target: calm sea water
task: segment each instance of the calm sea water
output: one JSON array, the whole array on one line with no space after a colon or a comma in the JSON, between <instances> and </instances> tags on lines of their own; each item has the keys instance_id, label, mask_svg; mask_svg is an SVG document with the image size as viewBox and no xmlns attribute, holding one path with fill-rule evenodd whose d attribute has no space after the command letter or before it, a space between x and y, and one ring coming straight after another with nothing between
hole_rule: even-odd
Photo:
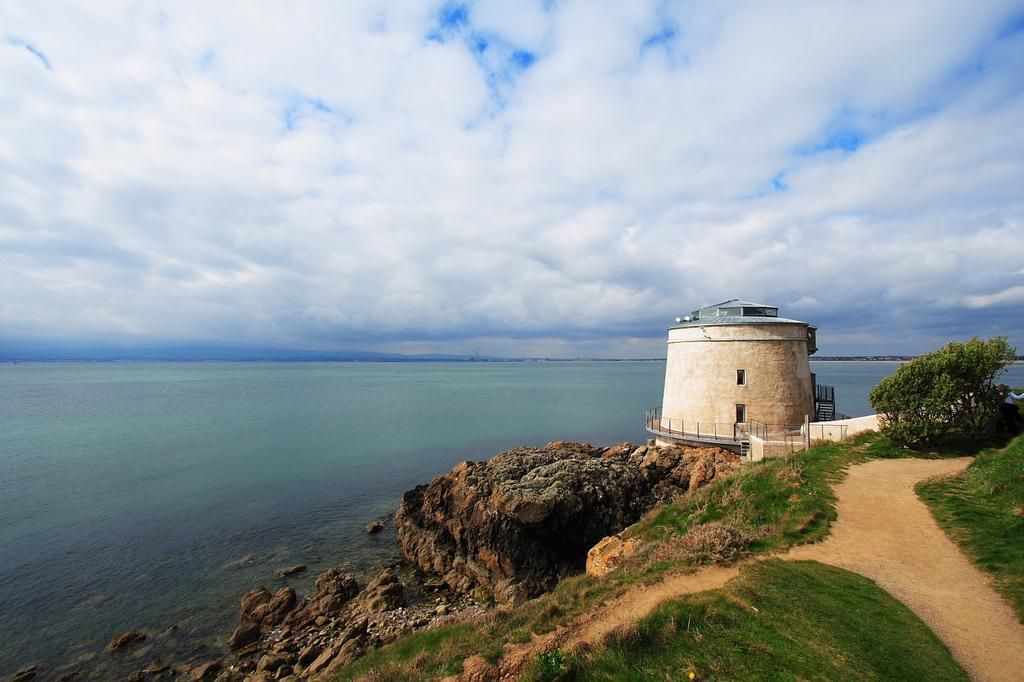
<instances>
[{"instance_id":1,"label":"calm sea water","mask_svg":"<svg viewBox=\"0 0 1024 682\"><path fill-rule=\"evenodd\" d=\"M99 650L119 630L179 628L177 637L198 658L235 624L238 597L255 584L278 585L272 569L298 563L309 565L308 575L288 582L302 591L322 569L340 564L365 575L397 554L391 534L369 537L361 531L367 520L390 516L404 491L445 471L463 459L482 459L519 444L539 445L556 438L605 443L645 440L643 410L661 403L664 362L545 363L236 363L30 363L0 367L0 675L34 660L67 657ZM813 363L819 382L836 385L838 409L852 415L868 413L867 393L880 378L894 371L896 363ZM1011 383L1024 386L1024 367L1012 369Z\"/></svg>"}]
</instances>

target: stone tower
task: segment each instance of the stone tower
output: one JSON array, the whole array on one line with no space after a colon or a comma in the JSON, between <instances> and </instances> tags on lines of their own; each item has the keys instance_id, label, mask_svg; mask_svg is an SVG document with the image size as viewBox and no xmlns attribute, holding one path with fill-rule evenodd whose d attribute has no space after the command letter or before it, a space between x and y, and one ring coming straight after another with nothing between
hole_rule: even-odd
<instances>
[{"instance_id":1,"label":"stone tower","mask_svg":"<svg viewBox=\"0 0 1024 682\"><path fill-rule=\"evenodd\" d=\"M815 419L815 390L808 357L816 351L816 328L805 322L778 317L778 307L734 299L696 310L669 328L666 370L662 408L647 412L647 428L662 442L690 442L729 445L746 441L751 422L777 427L803 424L805 418Z\"/></svg>"}]
</instances>

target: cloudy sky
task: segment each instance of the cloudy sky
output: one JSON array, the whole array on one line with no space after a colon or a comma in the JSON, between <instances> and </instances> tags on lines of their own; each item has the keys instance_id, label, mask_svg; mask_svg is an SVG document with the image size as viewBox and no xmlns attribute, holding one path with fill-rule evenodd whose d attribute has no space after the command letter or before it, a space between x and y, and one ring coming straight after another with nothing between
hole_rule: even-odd
<instances>
[{"instance_id":1,"label":"cloudy sky","mask_svg":"<svg viewBox=\"0 0 1024 682\"><path fill-rule=\"evenodd\" d=\"M707 303L738 297L778 304L783 314L816 323L823 354L918 353L972 335L1006 335L1024 354L1024 4L997 0L866 2L353 2L11 2L0 3L0 343L221 343L308 348L562 356L652 357L664 354L665 328L675 316Z\"/></svg>"}]
</instances>

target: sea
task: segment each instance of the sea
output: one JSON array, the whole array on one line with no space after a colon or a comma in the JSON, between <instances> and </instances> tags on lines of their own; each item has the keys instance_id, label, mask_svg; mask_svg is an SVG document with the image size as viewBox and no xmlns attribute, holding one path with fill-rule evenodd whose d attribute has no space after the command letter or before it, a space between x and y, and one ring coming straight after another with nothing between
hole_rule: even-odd
<instances>
[{"instance_id":1,"label":"sea","mask_svg":"<svg viewBox=\"0 0 1024 682\"><path fill-rule=\"evenodd\" d=\"M170 632L183 660L215 656L237 620L239 596L258 583L274 590L286 580L273 576L276 568L304 563L309 571L286 582L302 593L325 568L340 565L364 578L398 557L392 531L370 536L363 530L368 521L390 519L404 492L441 474L462 460L481 460L518 445L539 446L558 438L598 443L645 442L644 410L661 404L664 361L546 362L256 363L8 363L0 365L0 677L33 662L91 661L119 631ZM868 391L899 365L894 362L811 362L819 383L835 385L838 411L854 416L869 414ZM1024 366L1013 365L1003 380L1024 387Z\"/></svg>"}]
</instances>

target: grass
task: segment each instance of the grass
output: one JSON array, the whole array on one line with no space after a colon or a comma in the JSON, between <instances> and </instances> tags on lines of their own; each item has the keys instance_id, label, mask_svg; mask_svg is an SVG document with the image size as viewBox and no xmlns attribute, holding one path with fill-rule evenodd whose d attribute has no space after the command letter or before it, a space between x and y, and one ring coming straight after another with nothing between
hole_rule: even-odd
<instances>
[{"instance_id":1,"label":"grass","mask_svg":"<svg viewBox=\"0 0 1024 682\"><path fill-rule=\"evenodd\" d=\"M602 602L620 595L629 587L637 584L657 582L664 572L665 567L650 565L631 571L623 571L598 580L584 574L564 579L552 591L511 610L496 610L481 621L457 624L410 634L361 658L336 673L335 680L371 679L375 681L396 680L432 680L462 672L463 659L473 655L481 655L491 664L500 660L505 644L522 644L530 641L531 633L543 634L569 622L582 613Z\"/></svg>"},{"instance_id":2,"label":"grass","mask_svg":"<svg viewBox=\"0 0 1024 682\"><path fill-rule=\"evenodd\" d=\"M685 680L691 671L701 680L967 680L966 675L935 635L909 610L869 580L852 573L813 562L788 562L768 560L745 567L739 577L720 589L665 602L635 626L614 634L599 648L571 658L558 680Z\"/></svg>"},{"instance_id":3,"label":"grass","mask_svg":"<svg viewBox=\"0 0 1024 682\"><path fill-rule=\"evenodd\" d=\"M799 544L816 541L827 535L830 523L835 519L835 497L832 486L841 479L849 466L869 459L933 455L896 447L887 439L875 433L865 433L845 442L823 444L788 458L777 458L746 466L739 472L657 510L630 529L626 534L652 541L662 541L705 523L716 521L745 532L753 539L750 550L754 553L777 551Z\"/></svg>"},{"instance_id":4,"label":"grass","mask_svg":"<svg viewBox=\"0 0 1024 682\"><path fill-rule=\"evenodd\" d=\"M876 433L867 433L841 443L821 444L803 453L744 466L741 471L655 510L627 531L627 535L643 538L651 546L681 537L696 526L716 521L741 531L750 541L745 551L755 554L776 551L823 538L836 514L833 487L851 464L877 458L940 456L900 448ZM430 680L461 673L463 659L479 654L492 663L500 660L505 645L529 642L533 634L543 634L623 592L634 584L657 582L667 571L691 570L698 561L683 559L653 561L642 552L635 560L600 580L581 575L562 580L553 591L511 610L497 610L481 621L414 633L359 659L335 674L334 680ZM852 582L844 579L836 589L841 593L849 590L850 608L871 613L887 609L896 602L877 602L868 588L851 589ZM532 675L538 679L555 679L560 665L578 672L569 661L549 659L544 665L536 661ZM761 670L781 674L789 660L776 651ZM851 667L868 665L858 648L847 651ZM885 616L894 624L885 636L901 638L900 618ZM813 598L805 595L802 599L812 601L830 591L818 585ZM751 640L736 644L741 652L757 646ZM765 596L768 609L775 609L777 602ZM723 633L729 621L721 621Z\"/></svg>"},{"instance_id":5,"label":"grass","mask_svg":"<svg viewBox=\"0 0 1024 682\"><path fill-rule=\"evenodd\" d=\"M982 450L968 469L957 477L919 484L916 491L930 507L937 521L975 563L995 577L996 587L1014 607L1020 619L1024 623L1024 435L1013 440L1004 448Z\"/></svg>"}]
</instances>

